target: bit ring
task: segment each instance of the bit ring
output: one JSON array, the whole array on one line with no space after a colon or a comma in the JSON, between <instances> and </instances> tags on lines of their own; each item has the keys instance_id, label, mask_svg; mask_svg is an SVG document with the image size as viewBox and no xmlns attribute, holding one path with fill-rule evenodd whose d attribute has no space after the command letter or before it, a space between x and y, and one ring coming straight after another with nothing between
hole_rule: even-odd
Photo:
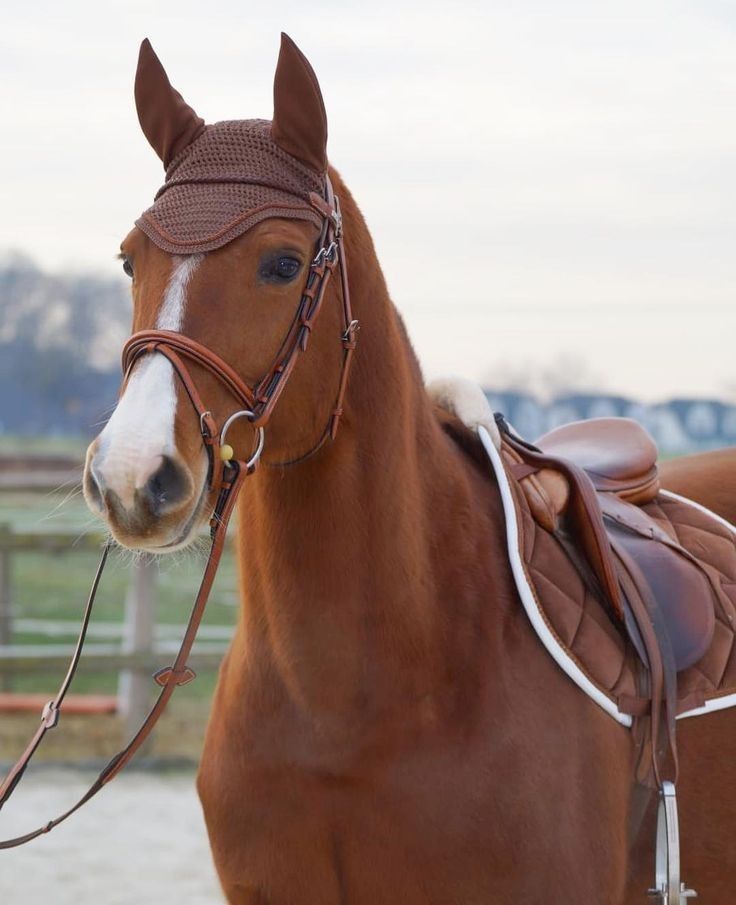
<instances>
[{"instance_id":1,"label":"bit ring","mask_svg":"<svg viewBox=\"0 0 736 905\"><path fill-rule=\"evenodd\" d=\"M254 413L249 410L240 410L231 415L225 422L220 432L219 442L221 453L225 450L227 433L232 424L241 418L245 417L251 420L255 417ZM257 463L263 451L265 443L265 429L261 426L256 428L257 436L255 448L251 456L245 464L245 467L249 469ZM232 460L232 447L227 447L230 453L224 461L228 462Z\"/></svg>"}]
</instances>

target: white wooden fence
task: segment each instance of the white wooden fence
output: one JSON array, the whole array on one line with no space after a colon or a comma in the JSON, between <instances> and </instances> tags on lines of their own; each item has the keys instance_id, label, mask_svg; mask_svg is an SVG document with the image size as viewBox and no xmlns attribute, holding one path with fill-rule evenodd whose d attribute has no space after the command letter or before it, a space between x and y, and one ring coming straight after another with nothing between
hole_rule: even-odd
<instances>
[{"instance_id":1,"label":"white wooden fence","mask_svg":"<svg viewBox=\"0 0 736 905\"><path fill-rule=\"evenodd\" d=\"M83 655L85 669L119 672L117 709L124 719L129 735L138 728L149 708L157 688L151 677L157 669L170 663L178 650L185 626L155 626L158 571L150 558L142 557L131 566L131 578L126 595L124 622L117 624L106 623L90 625ZM73 650L72 643L16 644L13 637L16 632L30 632L51 637L75 637L80 625L71 621L23 618L14 611L13 558L20 553L34 551L72 555L80 551L101 551L102 535L89 534L79 539L70 534L17 532L5 525L0 525L0 689L12 692L14 677L40 671L56 673L49 685L56 687L63 676ZM195 671L217 668L226 649L232 627L207 625L201 628L190 658L190 664Z\"/></svg>"}]
</instances>

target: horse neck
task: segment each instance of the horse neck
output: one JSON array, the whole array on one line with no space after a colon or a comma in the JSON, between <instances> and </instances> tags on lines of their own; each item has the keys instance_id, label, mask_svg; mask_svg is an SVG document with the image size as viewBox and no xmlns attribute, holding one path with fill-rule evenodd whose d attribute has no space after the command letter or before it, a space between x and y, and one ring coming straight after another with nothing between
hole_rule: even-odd
<instances>
[{"instance_id":1,"label":"horse neck","mask_svg":"<svg viewBox=\"0 0 736 905\"><path fill-rule=\"evenodd\" d=\"M346 414L336 440L308 462L281 469L264 468L246 484L240 505L239 542L242 614L235 644L243 649L244 661L300 707L313 711L341 712L391 697L421 698L442 669L446 655L446 612L454 594L450 586L464 566L472 575L477 551L473 535L473 497L482 494L469 466L440 427L423 386L421 374L398 313L391 304L367 229L343 187L341 198L350 244L347 248L354 310L363 325L346 401Z\"/></svg>"}]
</instances>

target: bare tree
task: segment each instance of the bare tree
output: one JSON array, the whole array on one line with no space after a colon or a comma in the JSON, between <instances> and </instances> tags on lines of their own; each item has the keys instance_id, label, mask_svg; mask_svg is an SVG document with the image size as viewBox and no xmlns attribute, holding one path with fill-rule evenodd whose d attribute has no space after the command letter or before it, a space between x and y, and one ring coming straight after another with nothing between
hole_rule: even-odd
<instances>
[{"instance_id":1,"label":"bare tree","mask_svg":"<svg viewBox=\"0 0 736 905\"><path fill-rule=\"evenodd\" d=\"M595 370L584 357L564 353L550 363L542 363L531 360L504 362L495 365L486 372L484 384L490 388L500 391L515 391L529 394L543 400L548 400L568 394L602 392L606 389L606 382L601 374Z\"/></svg>"}]
</instances>

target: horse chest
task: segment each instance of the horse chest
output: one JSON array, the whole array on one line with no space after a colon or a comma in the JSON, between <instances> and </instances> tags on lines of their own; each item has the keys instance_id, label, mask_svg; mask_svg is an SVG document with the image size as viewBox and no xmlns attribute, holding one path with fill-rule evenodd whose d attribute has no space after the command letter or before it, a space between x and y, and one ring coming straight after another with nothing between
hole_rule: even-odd
<instances>
[{"instance_id":1,"label":"horse chest","mask_svg":"<svg viewBox=\"0 0 736 905\"><path fill-rule=\"evenodd\" d=\"M490 744L490 732L483 726L469 736L451 736L449 731L419 736L392 749L333 751L331 757L311 738L286 735L276 757L272 727L251 725L248 741L236 732L205 750L198 783L215 860L230 901L280 905L295 902L311 905L421 904L459 902L468 905L519 900L540 901L536 876L555 883L570 903L587 901L568 888L571 876L579 878L571 862L576 846L549 846L549 826L556 820L555 808L541 808L533 790L551 779L540 774L519 779L520 760L513 742L502 750ZM527 819L508 821L513 812ZM560 829L563 844L568 829ZM540 857L546 870L538 871Z\"/></svg>"}]
</instances>

